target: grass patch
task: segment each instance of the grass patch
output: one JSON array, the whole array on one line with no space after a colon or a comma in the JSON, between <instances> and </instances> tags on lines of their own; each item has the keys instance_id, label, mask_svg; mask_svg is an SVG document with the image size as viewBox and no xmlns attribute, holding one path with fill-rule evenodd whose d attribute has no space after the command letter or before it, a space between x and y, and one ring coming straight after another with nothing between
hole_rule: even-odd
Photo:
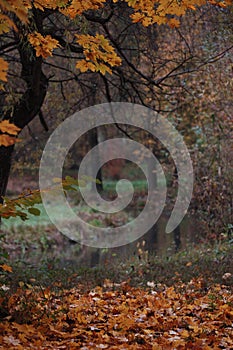
<instances>
[{"instance_id":1,"label":"grass patch","mask_svg":"<svg viewBox=\"0 0 233 350\"><path fill-rule=\"evenodd\" d=\"M58 281L65 288L70 288L81 282L85 289L90 289L97 285L102 285L107 278L116 284L126 280L133 286L146 287L148 281L157 284L161 283L169 286L180 281L187 282L194 278L202 277L206 288L214 282L233 286L233 269L232 265L233 255L233 247L232 242L226 241L220 243L191 246L175 254L158 256L142 251L130 254L126 257L115 254L110 250L99 250L92 248L84 250L84 259L81 259L83 251L79 244L74 244L67 238L50 227L40 227L21 230L10 230L8 235L1 236L2 257L0 254L0 262L12 266L13 273L0 271L0 286L5 286L11 290L16 290L21 283L46 286L56 285ZM100 257L100 263L90 267L90 260L96 255ZM9 252L9 259L5 253Z\"/></svg>"},{"instance_id":2,"label":"grass patch","mask_svg":"<svg viewBox=\"0 0 233 350\"><path fill-rule=\"evenodd\" d=\"M145 180L135 180L131 181L131 182L134 187L134 190L137 192L146 192L147 190L147 181ZM104 181L103 185L104 191L108 192L109 193L115 192L116 188L116 181L106 180L108 181Z\"/></svg>"}]
</instances>

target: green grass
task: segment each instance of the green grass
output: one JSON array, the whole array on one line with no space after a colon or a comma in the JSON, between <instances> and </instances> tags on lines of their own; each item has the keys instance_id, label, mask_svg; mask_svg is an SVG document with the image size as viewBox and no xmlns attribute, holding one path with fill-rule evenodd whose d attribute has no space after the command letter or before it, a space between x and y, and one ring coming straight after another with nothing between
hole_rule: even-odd
<instances>
[{"instance_id":1,"label":"green grass","mask_svg":"<svg viewBox=\"0 0 233 350\"><path fill-rule=\"evenodd\" d=\"M131 181L131 182L134 187L134 190L137 192L147 191L147 181L145 180L135 180ZM109 192L114 192L116 188L116 185L117 181L113 181L109 180L108 181L104 181L104 191Z\"/></svg>"},{"instance_id":2,"label":"green grass","mask_svg":"<svg viewBox=\"0 0 233 350\"><path fill-rule=\"evenodd\" d=\"M231 241L225 241L221 243L192 245L176 254L166 253L160 256L148 254L144 251L140 252L136 251L125 256L108 251L100 250L100 264L90 268L90 257L98 251L88 247L86 259L80 264L79 255L82 251L78 244L73 244L65 237L50 227L16 228L1 238L1 246L10 252L10 259L0 254L0 262L10 265L13 269L12 273L0 271L0 285L5 285L13 291L19 286L19 282L47 286L51 286L59 281L65 289L81 283L87 290L97 285L102 285L105 279L118 283L128 280L132 285L146 287L148 281L152 281L156 284L163 283L171 285L179 281L187 282L194 278L202 276L206 288L213 283L219 283L233 286L233 246ZM224 274L231 274L225 279Z\"/></svg>"}]
</instances>

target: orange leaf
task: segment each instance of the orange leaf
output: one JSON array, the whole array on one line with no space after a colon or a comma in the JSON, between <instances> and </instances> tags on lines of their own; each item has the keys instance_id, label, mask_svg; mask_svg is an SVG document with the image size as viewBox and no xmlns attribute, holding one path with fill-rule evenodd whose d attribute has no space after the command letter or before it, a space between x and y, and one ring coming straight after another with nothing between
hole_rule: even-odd
<instances>
[{"instance_id":1,"label":"orange leaf","mask_svg":"<svg viewBox=\"0 0 233 350\"><path fill-rule=\"evenodd\" d=\"M108 40L102 35L96 33L96 36L88 35L76 35L78 44L82 46L84 50L85 59L81 60L76 64L76 68L80 69L82 73L88 70L99 72L103 74L107 72L111 74L112 72L110 67L117 66L121 65L121 58L117 56L117 55L113 48L110 44Z\"/></svg>"},{"instance_id":2,"label":"orange leaf","mask_svg":"<svg viewBox=\"0 0 233 350\"><path fill-rule=\"evenodd\" d=\"M171 28L178 28L180 25L180 21L175 18L173 18L169 20L168 23Z\"/></svg>"},{"instance_id":3,"label":"orange leaf","mask_svg":"<svg viewBox=\"0 0 233 350\"><path fill-rule=\"evenodd\" d=\"M0 81L4 81L5 82L7 81L7 77L8 63L6 61L1 58L0 59Z\"/></svg>"},{"instance_id":4,"label":"orange leaf","mask_svg":"<svg viewBox=\"0 0 233 350\"><path fill-rule=\"evenodd\" d=\"M29 35L28 37L29 41L34 48L36 52L36 55L37 57L42 56L43 58L47 58L48 56L52 56L52 50L60 46L57 40L52 38L50 35L46 35L44 38L40 33L36 32L34 33Z\"/></svg>"},{"instance_id":5,"label":"orange leaf","mask_svg":"<svg viewBox=\"0 0 233 350\"><path fill-rule=\"evenodd\" d=\"M3 133L7 133L11 135L17 135L21 129L16 126L12 123L11 124L8 120L4 120L0 122L0 129Z\"/></svg>"},{"instance_id":6,"label":"orange leaf","mask_svg":"<svg viewBox=\"0 0 233 350\"><path fill-rule=\"evenodd\" d=\"M12 274L12 267L9 266L5 264L1 265L0 264L0 269L1 267L4 271L8 272L11 272Z\"/></svg>"},{"instance_id":7,"label":"orange leaf","mask_svg":"<svg viewBox=\"0 0 233 350\"><path fill-rule=\"evenodd\" d=\"M0 147L1 145L7 147L12 145L16 143L16 142L20 142L20 140L12 136L4 134L0 135Z\"/></svg>"}]
</instances>

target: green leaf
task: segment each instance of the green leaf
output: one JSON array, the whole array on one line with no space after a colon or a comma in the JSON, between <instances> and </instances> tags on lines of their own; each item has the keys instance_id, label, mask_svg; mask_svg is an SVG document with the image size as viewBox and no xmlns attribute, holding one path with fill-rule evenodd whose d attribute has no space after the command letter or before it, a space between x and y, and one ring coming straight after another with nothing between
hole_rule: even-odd
<instances>
[{"instance_id":1,"label":"green leaf","mask_svg":"<svg viewBox=\"0 0 233 350\"><path fill-rule=\"evenodd\" d=\"M31 207L31 208L28 209L28 212L33 215L38 216L39 216L41 212L40 211L39 209Z\"/></svg>"}]
</instances>

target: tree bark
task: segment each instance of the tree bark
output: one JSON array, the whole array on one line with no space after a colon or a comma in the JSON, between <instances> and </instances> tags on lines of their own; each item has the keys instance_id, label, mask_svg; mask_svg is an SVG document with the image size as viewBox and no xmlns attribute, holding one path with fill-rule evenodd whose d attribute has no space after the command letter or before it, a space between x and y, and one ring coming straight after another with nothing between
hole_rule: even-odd
<instances>
[{"instance_id":1,"label":"tree bark","mask_svg":"<svg viewBox=\"0 0 233 350\"><path fill-rule=\"evenodd\" d=\"M181 246L181 239L180 234L181 236L180 229L180 225L178 225L175 229L173 233L174 237L175 251L176 252L178 252Z\"/></svg>"},{"instance_id":2,"label":"tree bark","mask_svg":"<svg viewBox=\"0 0 233 350\"><path fill-rule=\"evenodd\" d=\"M14 146L11 146L7 147L1 146L0 149L0 204L4 203L3 202L3 200L2 196L4 196L6 192L7 185L10 172L11 164L11 160L14 148Z\"/></svg>"},{"instance_id":3,"label":"tree bark","mask_svg":"<svg viewBox=\"0 0 233 350\"><path fill-rule=\"evenodd\" d=\"M88 131L88 137L90 148L90 150L96 146L98 145L98 132L97 128L94 128ZM102 173L101 168L100 168L97 173L96 180L98 180L97 184L93 183L93 188L95 185L99 193L103 191ZM93 171L95 170L94 168Z\"/></svg>"},{"instance_id":4,"label":"tree bark","mask_svg":"<svg viewBox=\"0 0 233 350\"><path fill-rule=\"evenodd\" d=\"M22 129L32 121L36 116L39 112L43 104L46 94L48 86L48 80L42 70L42 59L39 57L31 59L31 56L24 52L24 46L18 48L19 50L22 61L22 68L21 75L22 79L27 83L27 87L19 102L15 106L12 115L5 115L4 118L15 124L17 126ZM12 155L13 154L14 146L5 147L1 145L0 150L0 199L2 203L2 196L5 196L10 172Z\"/></svg>"}]
</instances>

